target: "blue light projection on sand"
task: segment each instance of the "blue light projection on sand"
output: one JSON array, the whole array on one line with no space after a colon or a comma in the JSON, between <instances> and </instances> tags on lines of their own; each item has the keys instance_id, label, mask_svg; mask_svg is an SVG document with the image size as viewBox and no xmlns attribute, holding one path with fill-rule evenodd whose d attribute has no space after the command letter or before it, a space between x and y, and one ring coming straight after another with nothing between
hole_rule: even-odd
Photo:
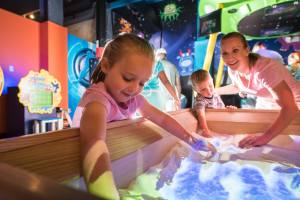
<instances>
[{"instance_id":1,"label":"blue light projection on sand","mask_svg":"<svg viewBox=\"0 0 300 200\"><path fill-rule=\"evenodd\" d=\"M278 199L293 200L300 199L300 172L299 168L289 168L279 164L255 161L231 161L224 163L211 162L203 163L196 163L188 158L183 160L181 167L176 173L171 184L165 184L159 191L163 199L183 199L228 200L251 200L255 199L264 200ZM294 172L290 174L288 171Z\"/></svg>"},{"instance_id":2,"label":"blue light projection on sand","mask_svg":"<svg viewBox=\"0 0 300 200\"><path fill-rule=\"evenodd\" d=\"M232 144L227 138L223 140L215 140L214 144L219 153L217 159L213 161L206 161L198 154L182 146L178 146L172 149L168 155L157 165L152 167L146 172L137 177L127 190L121 192L122 199L157 199L180 200L282 200L293 200L300 199L300 168L282 161L289 157L292 161L300 155L297 152L289 151L283 156L282 152L287 150L277 149L273 149L264 154L265 148L256 148L252 150L247 150L241 149ZM277 152L280 162L272 161L268 158L275 158Z\"/></svg>"}]
</instances>

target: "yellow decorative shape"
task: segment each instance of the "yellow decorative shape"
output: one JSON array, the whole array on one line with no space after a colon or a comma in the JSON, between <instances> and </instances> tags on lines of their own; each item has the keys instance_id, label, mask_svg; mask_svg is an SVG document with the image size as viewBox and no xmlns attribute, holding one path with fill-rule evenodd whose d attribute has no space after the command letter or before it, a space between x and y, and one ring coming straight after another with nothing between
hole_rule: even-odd
<instances>
[{"instance_id":1,"label":"yellow decorative shape","mask_svg":"<svg viewBox=\"0 0 300 200\"><path fill-rule=\"evenodd\" d=\"M223 74L224 68L224 62L222 58L223 57L220 57L220 61L218 67L217 76L215 86L217 88L221 86L221 82Z\"/></svg>"},{"instance_id":2,"label":"yellow decorative shape","mask_svg":"<svg viewBox=\"0 0 300 200\"><path fill-rule=\"evenodd\" d=\"M211 64L213 56L216 43L217 39L218 33L213 33L209 35L209 39L204 62L203 67L204 70L209 71L210 69ZM223 8L223 4L218 4L218 8ZM223 61L219 61L222 62L218 65L220 66L221 65Z\"/></svg>"},{"instance_id":3,"label":"yellow decorative shape","mask_svg":"<svg viewBox=\"0 0 300 200\"><path fill-rule=\"evenodd\" d=\"M214 34L210 34L207 48L206 52L205 61L204 59L203 69L207 71L211 70L210 69L211 64L214 52L215 45L217 40L217 37L218 33L212 33Z\"/></svg>"},{"instance_id":4,"label":"yellow decorative shape","mask_svg":"<svg viewBox=\"0 0 300 200\"><path fill-rule=\"evenodd\" d=\"M42 69L40 72L35 72L31 71L24 77L20 81L18 86L20 91L18 94L19 100L23 105L28 107L29 112L43 114L48 113L52 113L53 108L57 107L61 101L62 97L61 96L61 85L59 81L55 79L52 75L50 75L48 71Z\"/></svg>"}]
</instances>

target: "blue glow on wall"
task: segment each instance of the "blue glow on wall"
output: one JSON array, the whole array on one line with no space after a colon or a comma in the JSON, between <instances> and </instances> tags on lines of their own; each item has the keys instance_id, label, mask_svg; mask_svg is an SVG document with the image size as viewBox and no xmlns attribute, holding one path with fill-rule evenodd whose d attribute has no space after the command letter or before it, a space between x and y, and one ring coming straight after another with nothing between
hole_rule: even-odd
<instances>
[{"instance_id":1,"label":"blue glow on wall","mask_svg":"<svg viewBox=\"0 0 300 200\"><path fill-rule=\"evenodd\" d=\"M83 93L89 85L90 75L90 70L92 71L94 69L90 69L90 62L95 59L96 51L96 45L94 44L69 34L68 37L68 96L68 104L71 111L71 116L73 116L75 110Z\"/></svg>"}]
</instances>

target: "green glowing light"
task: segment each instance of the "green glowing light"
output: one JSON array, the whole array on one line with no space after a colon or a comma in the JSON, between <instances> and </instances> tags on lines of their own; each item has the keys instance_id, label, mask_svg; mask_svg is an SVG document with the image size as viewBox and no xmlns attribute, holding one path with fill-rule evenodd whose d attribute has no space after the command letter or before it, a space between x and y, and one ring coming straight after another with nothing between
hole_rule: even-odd
<instances>
[{"instance_id":1,"label":"green glowing light","mask_svg":"<svg viewBox=\"0 0 300 200\"><path fill-rule=\"evenodd\" d=\"M177 20L177 19L179 16L182 10L182 7L178 6L174 3L169 3L171 4L167 4L164 8L164 11L160 13L161 20L165 22Z\"/></svg>"}]
</instances>

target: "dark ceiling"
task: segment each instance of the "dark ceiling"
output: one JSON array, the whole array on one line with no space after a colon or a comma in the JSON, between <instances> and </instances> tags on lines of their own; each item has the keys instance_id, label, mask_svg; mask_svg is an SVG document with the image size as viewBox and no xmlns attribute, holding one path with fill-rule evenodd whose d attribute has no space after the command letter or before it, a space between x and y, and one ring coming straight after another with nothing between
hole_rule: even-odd
<instances>
[{"instance_id":1,"label":"dark ceiling","mask_svg":"<svg viewBox=\"0 0 300 200\"><path fill-rule=\"evenodd\" d=\"M134 0L106 0L107 4L107 8L111 9L120 15L126 18L130 21L136 21L135 17L143 17L145 19L150 19L152 24L156 27L160 27L160 21L155 18L158 14L154 4L163 0L146 0L142 1ZM63 0L63 5L64 25L68 25L89 19L94 17L96 2L98 0ZM47 2L47 0L0 0L0 7L11 12L18 14L18 15L29 16L29 14L34 13L36 18L33 20L39 21L43 21L40 17L40 2ZM139 16L135 16L134 13L138 13ZM100 0L98 1L104 1Z\"/></svg>"},{"instance_id":2,"label":"dark ceiling","mask_svg":"<svg viewBox=\"0 0 300 200\"><path fill-rule=\"evenodd\" d=\"M11 12L15 13L19 15L25 15L33 12L38 13L40 9L40 2L44 1L42 0L0 0L0 8L2 8ZM89 11L95 8L96 0L63 0L63 8L64 18L74 18L81 13L83 13L87 11ZM112 3L118 1L116 0L106 0L107 3ZM38 18L37 21L39 21Z\"/></svg>"},{"instance_id":3,"label":"dark ceiling","mask_svg":"<svg viewBox=\"0 0 300 200\"><path fill-rule=\"evenodd\" d=\"M156 31L161 29L161 22L159 17L159 7L158 3L163 1L161 0L106 0L106 7L111 10L120 17L124 18L132 23L137 25L139 29L150 29L143 31L150 32ZM63 25L67 26L73 24L86 20L94 18L95 14L96 0L63 0ZM11 12L30 18L30 14L34 13L34 20L39 21L43 21L40 11L40 2L47 2L47 0L0 0L0 7ZM103 0L97 0L99 1L105 1Z\"/></svg>"},{"instance_id":4,"label":"dark ceiling","mask_svg":"<svg viewBox=\"0 0 300 200\"><path fill-rule=\"evenodd\" d=\"M39 6L40 0L1 0L0 3L0 8L2 8L17 14L22 15L39 9ZM91 8L91 6L97 1L95 0L63 0L65 15L69 15ZM106 0L107 4L108 3L116 2L118 0Z\"/></svg>"},{"instance_id":5,"label":"dark ceiling","mask_svg":"<svg viewBox=\"0 0 300 200\"><path fill-rule=\"evenodd\" d=\"M17 0L1 0L0 3L0 8L2 8L11 12L15 13L19 15L22 15L39 9L39 0L21 0L23 1Z\"/></svg>"}]
</instances>

